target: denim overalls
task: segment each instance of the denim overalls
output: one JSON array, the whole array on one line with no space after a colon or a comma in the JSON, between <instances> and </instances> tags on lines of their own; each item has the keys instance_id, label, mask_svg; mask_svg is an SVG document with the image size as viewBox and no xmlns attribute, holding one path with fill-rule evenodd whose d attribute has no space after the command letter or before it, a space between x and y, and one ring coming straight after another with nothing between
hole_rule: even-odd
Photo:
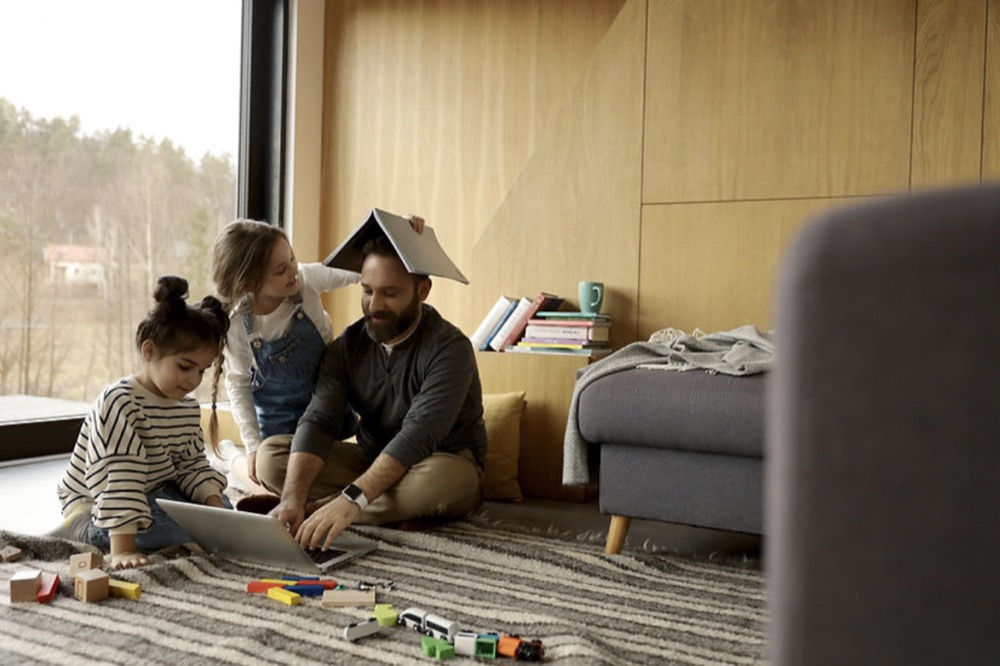
<instances>
[{"instance_id":1,"label":"denim overalls","mask_svg":"<svg viewBox=\"0 0 1000 666\"><path fill-rule=\"evenodd\" d=\"M247 311L243 316L243 321L250 343L255 362L251 370L251 388L262 440L273 435L292 434L310 401L325 348L325 342L315 325L303 310L301 293L295 296L295 308L292 314L292 326L284 336L272 341L252 338L253 314Z\"/></svg>"}]
</instances>

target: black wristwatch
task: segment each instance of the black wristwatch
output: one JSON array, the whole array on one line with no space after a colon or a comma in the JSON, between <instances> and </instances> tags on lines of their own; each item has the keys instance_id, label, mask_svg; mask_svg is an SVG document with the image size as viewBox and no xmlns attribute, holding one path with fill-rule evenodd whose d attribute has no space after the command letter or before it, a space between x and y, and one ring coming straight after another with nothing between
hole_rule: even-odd
<instances>
[{"instance_id":1,"label":"black wristwatch","mask_svg":"<svg viewBox=\"0 0 1000 666\"><path fill-rule=\"evenodd\" d=\"M347 485L343 490L342 494L347 500L356 504L363 510L367 507L368 501L363 492L359 487L352 483Z\"/></svg>"}]
</instances>

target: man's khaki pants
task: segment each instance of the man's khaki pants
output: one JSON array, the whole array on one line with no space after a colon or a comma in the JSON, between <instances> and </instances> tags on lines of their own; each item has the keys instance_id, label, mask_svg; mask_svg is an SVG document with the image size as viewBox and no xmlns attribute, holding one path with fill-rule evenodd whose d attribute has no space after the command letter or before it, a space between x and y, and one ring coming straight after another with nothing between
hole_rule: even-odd
<instances>
[{"instance_id":1,"label":"man's khaki pants","mask_svg":"<svg viewBox=\"0 0 1000 666\"><path fill-rule=\"evenodd\" d=\"M469 450L464 450L458 454L436 453L413 465L402 479L381 496L372 501L357 517L355 524L379 525L423 518L462 518L477 508L482 502L483 475ZM350 442L335 442L325 463L310 492L309 501L327 501L339 494L345 486L355 481L368 467L357 444ZM279 435L265 439L258 448L256 465L258 477L262 485L279 496L283 487L288 466L292 435Z\"/></svg>"}]
</instances>

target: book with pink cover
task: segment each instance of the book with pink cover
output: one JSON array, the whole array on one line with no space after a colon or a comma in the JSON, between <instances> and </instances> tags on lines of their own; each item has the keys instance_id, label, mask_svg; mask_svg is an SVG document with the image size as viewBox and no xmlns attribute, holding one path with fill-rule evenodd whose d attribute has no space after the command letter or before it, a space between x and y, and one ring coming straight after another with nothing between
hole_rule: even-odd
<instances>
[{"instance_id":1,"label":"book with pink cover","mask_svg":"<svg viewBox=\"0 0 1000 666\"><path fill-rule=\"evenodd\" d=\"M502 343L495 348L502 351L513 345L521 338L530 319L540 311L554 310L562 304L563 299L557 295L541 291L534 299L530 301L530 305L520 313L516 321L514 321Z\"/></svg>"}]
</instances>

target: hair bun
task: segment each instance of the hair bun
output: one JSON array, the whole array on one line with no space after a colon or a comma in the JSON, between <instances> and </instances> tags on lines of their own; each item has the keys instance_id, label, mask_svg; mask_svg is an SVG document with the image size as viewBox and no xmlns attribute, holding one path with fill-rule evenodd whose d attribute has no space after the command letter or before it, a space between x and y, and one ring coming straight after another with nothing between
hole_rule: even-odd
<instances>
[{"instance_id":1,"label":"hair bun","mask_svg":"<svg viewBox=\"0 0 1000 666\"><path fill-rule=\"evenodd\" d=\"M168 301L173 301L184 302L188 295L188 282L183 278L173 275L165 275L158 278L157 287L154 293L154 298L157 303L162 303Z\"/></svg>"},{"instance_id":2,"label":"hair bun","mask_svg":"<svg viewBox=\"0 0 1000 666\"><path fill-rule=\"evenodd\" d=\"M201 309L213 315L217 319L219 330L223 333L223 338L228 331L230 323L230 319L226 311L224 304L217 298L211 295L207 295L202 300L200 304Z\"/></svg>"}]
</instances>

